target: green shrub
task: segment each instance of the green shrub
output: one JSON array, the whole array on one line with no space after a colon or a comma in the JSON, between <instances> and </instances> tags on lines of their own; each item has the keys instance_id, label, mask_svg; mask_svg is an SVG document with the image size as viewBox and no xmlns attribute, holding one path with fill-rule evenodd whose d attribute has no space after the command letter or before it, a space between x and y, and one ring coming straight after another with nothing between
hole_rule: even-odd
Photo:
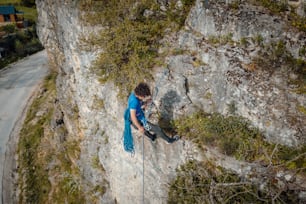
<instances>
[{"instance_id":1,"label":"green shrub","mask_svg":"<svg viewBox=\"0 0 306 204\"><path fill-rule=\"evenodd\" d=\"M24 53L24 45L21 41L17 40L15 42L15 49L18 54L19 55L23 55Z\"/></svg>"},{"instance_id":2,"label":"green shrub","mask_svg":"<svg viewBox=\"0 0 306 204\"><path fill-rule=\"evenodd\" d=\"M21 0L22 5L29 7L33 7L37 4L35 4L35 0Z\"/></svg>"},{"instance_id":3,"label":"green shrub","mask_svg":"<svg viewBox=\"0 0 306 204\"><path fill-rule=\"evenodd\" d=\"M296 147L288 147L281 145L270 144L264 140L264 137L259 130L251 126L249 121L237 116L230 116L226 117L216 113L214 114L210 114L201 111L175 121L174 122L175 129L177 133L198 144L199 147L204 149L206 145L216 147L223 153L230 156L234 156L237 159L252 162L256 161L268 165L281 165L286 168L288 168L294 164L297 170L305 172L306 160L306 156L300 156L306 154L306 146Z\"/></svg>"},{"instance_id":4,"label":"green shrub","mask_svg":"<svg viewBox=\"0 0 306 204\"><path fill-rule=\"evenodd\" d=\"M260 188L259 184L248 182L239 176L209 162L199 162L192 160L181 166L177 169L177 176L170 184L168 195L168 204L187 203L199 204L206 203L215 203L219 204L228 203L270 203L272 199L276 203L298 203L298 192L282 189L276 184L274 178L266 178L265 188Z\"/></svg>"},{"instance_id":5,"label":"green shrub","mask_svg":"<svg viewBox=\"0 0 306 204\"><path fill-rule=\"evenodd\" d=\"M306 55L306 46L304 46L300 49L299 50L299 56L301 56L301 57Z\"/></svg>"},{"instance_id":6,"label":"green shrub","mask_svg":"<svg viewBox=\"0 0 306 204\"><path fill-rule=\"evenodd\" d=\"M208 37L208 42L214 45L216 45L220 43L220 37L212 35Z\"/></svg>"},{"instance_id":7,"label":"green shrub","mask_svg":"<svg viewBox=\"0 0 306 204\"><path fill-rule=\"evenodd\" d=\"M229 5L230 8L236 10L240 9L239 8L240 2L241 4L240 0L234 0L236 1L232 1Z\"/></svg>"},{"instance_id":8,"label":"green shrub","mask_svg":"<svg viewBox=\"0 0 306 204\"><path fill-rule=\"evenodd\" d=\"M25 30L20 30L22 31L17 31L16 34L16 39L20 41L25 44L26 43L28 42L31 37L29 34L31 34Z\"/></svg>"},{"instance_id":9,"label":"green shrub","mask_svg":"<svg viewBox=\"0 0 306 204\"><path fill-rule=\"evenodd\" d=\"M80 180L81 176L79 175L72 174L68 172L64 172L58 186L57 192L55 192L52 198L52 202L57 203L85 203L85 199L84 194L82 191L82 185Z\"/></svg>"},{"instance_id":10,"label":"green shrub","mask_svg":"<svg viewBox=\"0 0 306 204\"><path fill-rule=\"evenodd\" d=\"M232 40L233 35L232 33L228 33L230 34L220 36L216 36L212 35L208 37L208 42L214 45L224 45L230 43L230 44L234 43L233 38Z\"/></svg>"},{"instance_id":11,"label":"green shrub","mask_svg":"<svg viewBox=\"0 0 306 204\"><path fill-rule=\"evenodd\" d=\"M244 37L240 39L240 44L244 47L246 47L248 43L247 39L248 38Z\"/></svg>"},{"instance_id":12,"label":"green shrub","mask_svg":"<svg viewBox=\"0 0 306 204\"><path fill-rule=\"evenodd\" d=\"M103 51L94 64L93 69L100 78L101 83L111 80L120 88L120 96L126 96L134 87L138 83L143 80L148 81L152 80L151 70L158 61L158 50L160 45L160 41L165 34L178 29L184 23L186 16L195 0L183 1L182 9L176 8L171 2L166 11L160 10L160 6L154 1L147 0L137 1L133 0L125 1L110 1L92 2L88 5L88 1L84 0L78 5L83 9L91 12L91 14L81 18L90 24L100 24L105 28L100 34L93 39L88 39L87 43L101 46Z\"/></svg>"},{"instance_id":13,"label":"green shrub","mask_svg":"<svg viewBox=\"0 0 306 204\"><path fill-rule=\"evenodd\" d=\"M0 27L0 30L5 32L8 33L14 33L16 29L16 25L14 24L6 24L8 25L4 25Z\"/></svg>"},{"instance_id":14,"label":"green shrub","mask_svg":"<svg viewBox=\"0 0 306 204\"><path fill-rule=\"evenodd\" d=\"M16 5L20 4L20 1L22 0L0 0L0 5L10 5L11 4Z\"/></svg>"},{"instance_id":15,"label":"green shrub","mask_svg":"<svg viewBox=\"0 0 306 204\"><path fill-rule=\"evenodd\" d=\"M43 49L43 47L39 40L36 38L32 38L26 45L24 48L24 52L28 55L30 55L39 51Z\"/></svg>"},{"instance_id":16,"label":"green shrub","mask_svg":"<svg viewBox=\"0 0 306 204\"><path fill-rule=\"evenodd\" d=\"M263 39L262 35L258 34L259 35L255 36L254 40L257 45L259 46L263 45L263 43L264 39Z\"/></svg>"}]
</instances>

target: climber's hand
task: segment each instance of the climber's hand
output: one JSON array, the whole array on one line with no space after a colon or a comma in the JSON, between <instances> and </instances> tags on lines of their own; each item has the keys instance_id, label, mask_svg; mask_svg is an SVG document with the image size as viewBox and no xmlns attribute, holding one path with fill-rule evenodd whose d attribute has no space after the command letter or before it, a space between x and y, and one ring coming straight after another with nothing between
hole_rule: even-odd
<instances>
[{"instance_id":1,"label":"climber's hand","mask_svg":"<svg viewBox=\"0 0 306 204\"><path fill-rule=\"evenodd\" d=\"M139 129L138 127L139 132L142 134L144 134L145 130L144 127L140 127Z\"/></svg>"}]
</instances>

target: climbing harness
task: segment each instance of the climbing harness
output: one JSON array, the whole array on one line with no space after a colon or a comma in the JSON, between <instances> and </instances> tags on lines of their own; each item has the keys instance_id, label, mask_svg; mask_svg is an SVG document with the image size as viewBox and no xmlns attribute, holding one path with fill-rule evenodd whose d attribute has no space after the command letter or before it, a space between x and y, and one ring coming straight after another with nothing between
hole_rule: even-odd
<instances>
[{"instance_id":1,"label":"climbing harness","mask_svg":"<svg viewBox=\"0 0 306 204\"><path fill-rule=\"evenodd\" d=\"M144 116L141 120L140 120L143 126L146 131L150 131L151 129L151 127L145 118Z\"/></svg>"}]
</instances>

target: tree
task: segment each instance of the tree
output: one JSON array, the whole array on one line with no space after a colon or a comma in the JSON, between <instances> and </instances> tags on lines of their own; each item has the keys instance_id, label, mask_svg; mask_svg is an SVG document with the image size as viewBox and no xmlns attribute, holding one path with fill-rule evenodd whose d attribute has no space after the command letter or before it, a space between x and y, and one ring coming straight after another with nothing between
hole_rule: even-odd
<instances>
[{"instance_id":1,"label":"tree","mask_svg":"<svg viewBox=\"0 0 306 204\"><path fill-rule=\"evenodd\" d=\"M37 4L35 4L35 0L21 0L22 5L26 6L27 7L33 7Z\"/></svg>"}]
</instances>

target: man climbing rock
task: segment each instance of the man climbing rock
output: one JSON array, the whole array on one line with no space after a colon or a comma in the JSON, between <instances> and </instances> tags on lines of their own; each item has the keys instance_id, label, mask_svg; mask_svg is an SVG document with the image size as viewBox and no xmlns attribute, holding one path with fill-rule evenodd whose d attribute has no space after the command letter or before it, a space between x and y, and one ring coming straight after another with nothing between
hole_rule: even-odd
<instances>
[{"instance_id":1,"label":"man climbing rock","mask_svg":"<svg viewBox=\"0 0 306 204\"><path fill-rule=\"evenodd\" d=\"M152 140L150 141L155 141L157 135L159 136L169 143L173 143L173 142L178 140L179 138L177 135L172 138L167 136L159 126L151 123L146 119L144 113L142 109L149 100L151 100L151 94L149 86L145 83L139 83L134 90L130 95L128 101L128 105L124 117L125 121L124 140L124 146L126 151L130 152L134 152L133 139L131 133L130 125L132 124L134 128L136 128L140 133L144 134Z\"/></svg>"}]
</instances>

